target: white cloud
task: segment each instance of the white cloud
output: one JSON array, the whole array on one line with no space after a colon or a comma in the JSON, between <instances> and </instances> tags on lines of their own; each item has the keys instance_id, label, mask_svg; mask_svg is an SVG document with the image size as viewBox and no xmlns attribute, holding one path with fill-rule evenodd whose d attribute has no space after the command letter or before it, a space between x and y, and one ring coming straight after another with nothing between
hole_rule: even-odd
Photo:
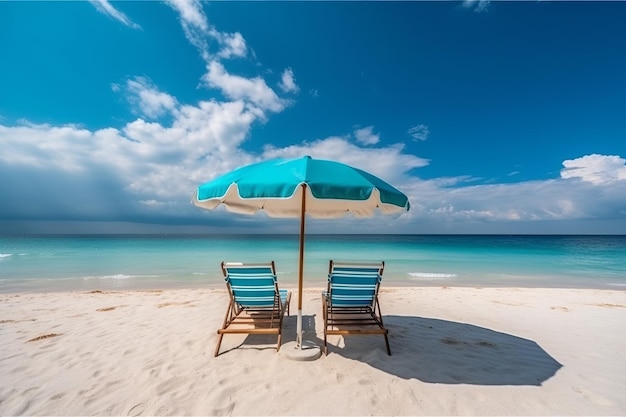
<instances>
[{"instance_id":1,"label":"white cloud","mask_svg":"<svg viewBox=\"0 0 626 417\"><path fill-rule=\"evenodd\" d=\"M156 118L174 110L177 105L177 100L172 96L166 93L159 91L146 77L137 77L127 81L127 87L129 94L129 101L134 104L138 108L142 115L152 118Z\"/></svg>"},{"instance_id":2,"label":"white cloud","mask_svg":"<svg viewBox=\"0 0 626 417\"><path fill-rule=\"evenodd\" d=\"M179 13L179 17L185 36L190 43L198 49L202 58L206 60L210 59L208 37L211 33L211 28L202 8L202 3L198 0L166 0L167 4Z\"/></svg>"},{"instance_id":3,"label":"white cloud","mask_svg":"<svg viewBox=\"0 0 626 417\"><path fill-rule=\"evenodd\" d=\"M408 129L407 133L414 139L420 141L426 141L430 133L428 126L427 126L423 124L418 124Z\"/></svg>"},{"instance_id":4,"label":"white cloud","mask_svg":"<svg viewBox=\"0 0 626 417\"><path fill-rule=\"evenodd\" d=\"M0 161L11 166L23 166L38 169L57 169L68 172L75 172L87 169L83 162L83 158L90 145L89 140L92 133L75 125L58 126L29 124L24 126L8 127L0 125L0 147L2 151L0 155Z\"/></svg>"},{"instance_id":5,"label":"white cloud","mask_svg":"<svg viewBox=\"0 0 626 417\"><path fill-rule=\"evenodd\" d=\"M291 68L286 68L283 72L279 86L284 92L298 93L299 88L295 82L294 74Z\"/></svg>"},{"instance_id":6,"label":"white cloud","mask_svg":"<svg viewBox=\"0 0 626 417\"><path fill-rule=\"evenodd\" d=\"M210 61L207 66L207 72L203 78L209 86L220 89L227 98L235 100L244 100L251 103L263 111L281 112L289 102L280 98L265 82L261 77L257 77L250 79L228 73L222 64L216 61Z\"/></svg>"},{"instance_id":7,"label":"white cloud","mask_svg":"<svg viewBox=\"0 0 626 417\"><path fill-rule=\"evenodd\" d=\"M246 42L242 35L238 32L233 34L222 34L218 37L223 47L221 51L219 51L218 56L222 58L243 57L247 56L247 47Z\"/></svg>"},{"instance_id":8,"label":"white cloud","mask_svg":"<svg viewBox=\"0 0 626 417\"><path fill-rule=\"evenodd\" d=\"M186 37L190 43L198 49L203 59L208 62L218 57L221 58L244 57L247 55L247 48L246 41L240 33L226 33L216 30L209 22L203 10L201 1L197 0L166 0L167 4L179 13L180 22ZM217 41L221 49L214 54L209 50L209 40Z\"/></svg>"},{"instance_id":9,"label":"white cloud","mask_svg":"<svg viewBox=\"0 0 626 417\"><path fill-rule=\"evenodd\" d=\"M115 19L119 21L125 25L134 29L141 29L141 26L133 22L123 13L113 7L108 0L88 0L98 11Z\"/></svg>"},{"instance_id":10,"label":"white cloud","mask_svg":"<svg viewBox=\"0 0 626 417\"><path fill-rule=\"evenodd\" d=\"M262 159L310 155L315 158L337 160L371 172L404 191L409 196L412 208L397 225L399 231L408 233L458 231L481 232L500 224L515 225L532 223L539 233L543 224L584 219L617 219L626 217L626 181L623 158L615 156L591 155L565 162L563 178L506 184L468 185L466 177L422 180L410 173L427 165L427 160L405 153L402 144L380 147L362 147L342 137L331 137L284 147L268 146L259 154L249 153L242 148L250 127L258 118L243 101L221 102L209 100L195 106L181 105L172 112L173 121L170 126L138 119L119 129L109 128L92 131L74 125L58 126L32 124L10 127L0 125L0 188L5 204L0 205L0 218L18 218L22 216L68 216L83 219L105 220L111 218L131 221L149 216L156 219L179 218L189 219L202 215L189 204L190 194L197 185L231 169Z\"/></svg>"},{"instance_id":11,"label":"white cloud","mask_svg":"<svg viewBox=\"0 0 626 417\"><path fill-rule=\"evenodd\" d=\"M209 31L209 25L203 10L202 7L202 3L198 0L166 0L167 4L168 4L179 13L182 24L183 23L189 27L198 29L203 32Z\"/></svg>"},{"instance_id":12,"label":"white cloud","mask_svg":"<svg viewBox=\"0 0 626 417\"><path fill-rule=\"evenodd\" d=\"M626 181L598 184L581 181L574 182L560 179L514 183L464 186L462 182L444 178L425 181L414 181L406 184L403 189L410 197L412 208L408 215L416 223L438 225L442 227L449 225L450 229L457 232L468 230L474 233L489 230L497 224L507 225L503 232L515 230L521 233L542 233L542 225L571 221L626 218ZM526 228L515 229L515 224L524 224ZM564 233L580 232L573 229ZM527 228L531 223L534 229Z\"/></svg>"},{"instance_id":13,"label":"white cloud","mask_svg":"<svg viewBox=\"0 0 626 417\"><path fill-rule=\"evenodd\" d=\"M60 202L71 201L76 202L70 212L88 211L90 204L86 199L91 197L95 188L107 189L100 198L111 203L125 205L135 202L155 200L167 207L162 215L183 205L182 214L194 187L242 161L249 161L248 156L239 157L241 144L247 136L250 126L258 118L240 101L220 103L213 101L205 101L196 106L185 105L173 112L174 121L170 127L140 119L127 124L122 130L109 128L93 131L70 125L66 126L35 125L11 127L0 126L0 172L29 172L25 177L33 176L38 179L31 184L36 197L41 182L55 179L55 191L48 199ZM8 200L15 191L5 182L7 189L2 191ZM46 205L38 204L43 215L50 212ZM6 207L0 210L0 217L7 216Z\"/></svg>"},{"instance_id":14,"label":"white cloud","mask_svg":"<svg viewBox=\"0 0 626 417\"><path fill-rule=\"evenodd\" d=\"M334 160L345 163L372 173L395 185L402 185L416 179L407 175L407 171L428 165L428 161L413 155L403 153L404 147L402 143L378 148L363 148L351 143L347 139L339 137L330 137L309 143L303 143L280 148L269 145L263 150L262 159L281 158L295 158L308 155L314 158Z\"/></svg>"},{"instance_id":15,"label":"white cloud","mask_svg":"<svg viewBox=\"0 0 626 417\"><path fill-rule=\"evenodd\" d=\"M206 61L206 72L201 78L207 87L219 89L226 99L237 101L244 101L249 111L255 114L257 119L265 119L267 112L281 112L289 105L290 101L279 97L273 89L269 87L264 79L259 76L248 78L229 73L221 61L222 59L247 57L248 48L244 38L239 32L231 33L220 32L210 24L204 12L202 4L199 0L166 0L167 4L178 13L182 28L188 41L198 49L201 57ZM290 92L297 92L298 88L294 81L292 72L289 68L283 74L280 86ZM209 44L217 42L220 49L213 54L209 49Z\"/></svg>"},{"instance_id":16,"label":"white cloud","mask_svg":"<svg viewBox=\"0 0 626 417\"><path fill-rule=\"evenodd\" d=\"M373 134L373 126L366 126L368 127L358 129L353 132L358 143L365 145L374 145L380 142L380 134Z\"/></svg>"},{"instance_id":17,"label":"white cloud","mask_svg":"<svg viewBox=\"0 0 626 417\"><path fill-rule=\"evenodd\" d=\"M566 179L571 178L576 178L595 184L607 184L615 181L626 180L626 159L614 155L610 156L591 154L572 160L567 160L563 162L564 169L561 170L561 177Z\"/></svg>"}]
</instances>

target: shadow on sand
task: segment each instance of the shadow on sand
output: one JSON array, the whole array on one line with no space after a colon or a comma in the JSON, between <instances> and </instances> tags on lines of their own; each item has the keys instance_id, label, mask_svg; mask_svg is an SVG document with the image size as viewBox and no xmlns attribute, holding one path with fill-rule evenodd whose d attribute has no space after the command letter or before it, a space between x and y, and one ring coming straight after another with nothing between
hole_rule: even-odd
<instances>
[{"instance_id":1,"label":"shadow on sand","mask_svg":"<svg viewBox=\"0 0 626 417\"><path fill-rule=\"evenodd\" d=\"M562 365L541 348L536 342L512 335L469 324L424 317L391 315L382 317L388 329L392 356L387 356L383 337L379 335L360 335L346 336L342 341L339 336L329 337L328 355L336 354L349 359L365 363L391 375L406 379L416 379L427 383L489 385L518 385L539 386L556 374ZM323 347L323 335L316 335L316 316L304 315L303 320L304 339ZM248 345L268 343L267 349L275 348L276 336L249 335L239 347L257 348ZM296 317L292 315L284 318L282 344L295 340Z\"/></svg>"},{"instance_id":2,"label":"shadow on sand","mask_svg":"<svg viewBox=\"0 0 626 417\"><path fill-rule=\"evenodd\" d=\"M364 362L385 372L407 379L414 378L424 382L448 384L501 385L523 385L538 386L553 376L562 366L536 343L530 340L469 324L430 318L410 316L384 316L385 325L389 330L389 334L392 356L386 354L383 336L353 336L344 338L345 348L329 344L329 354L334 353L352 359Z\"/></svg>"}]
</instances>

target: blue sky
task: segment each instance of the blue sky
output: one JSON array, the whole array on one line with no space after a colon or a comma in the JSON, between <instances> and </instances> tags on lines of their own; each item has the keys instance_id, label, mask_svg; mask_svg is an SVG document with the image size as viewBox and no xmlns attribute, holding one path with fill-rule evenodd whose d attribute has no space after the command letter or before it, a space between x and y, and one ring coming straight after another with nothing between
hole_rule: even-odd
<instances>
[{"instance_id":1,"label":"blue sky","mask_svg":"<svg viewBox=\"0 0 626 417\"><path fill-rule=\"evenodd\" d=\"M189 204L194 187L238 166L269 158L309 156L342 161L374 173L404 191L411 200L411 211L401 216L309 222L308 232L471 233L626 233L626 24L626 2L205 2L178 0L161 2L12 2L0 1L0 233L78 233L297 232L297 220L204 211Z\"/></svg>"}]
</instances>

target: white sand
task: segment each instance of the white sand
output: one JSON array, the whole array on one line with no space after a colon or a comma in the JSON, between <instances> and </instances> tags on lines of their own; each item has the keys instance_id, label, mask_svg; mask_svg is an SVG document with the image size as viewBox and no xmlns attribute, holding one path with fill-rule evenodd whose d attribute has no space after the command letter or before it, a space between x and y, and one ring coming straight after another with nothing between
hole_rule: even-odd
<instances>
[{"instance_id":1,"label":"white sand","mask_svg":"<svg viewBox=\"0 0 626 417\"><path fill-rule=\"evenodd\" d=\"M626 415L626 291L552 289L406 288L384 288L381 297L382 311L390 332L391 356L386 355L383 336L332 337L329 356L307 363L290 361L274 351L275 337L225 335L222 346L224 353L215 359L216 329L221 325L227 302L225 290L210 289L90 293L0 294L0 415ZM305 337L321 344L323 338L319 289L304 291ZM296 296L294 292L291 316L286 319L284 342L294 340Z\"/></svg>"}]
</instances>

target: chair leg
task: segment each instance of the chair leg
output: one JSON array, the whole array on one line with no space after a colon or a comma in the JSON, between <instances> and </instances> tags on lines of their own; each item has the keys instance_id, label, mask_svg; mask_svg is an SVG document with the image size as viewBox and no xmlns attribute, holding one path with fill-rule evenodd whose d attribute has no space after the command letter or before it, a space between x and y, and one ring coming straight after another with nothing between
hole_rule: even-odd
<instances>
[{"instance_id":1,"label":"chair leg","mask_svg":"<svg viewBox=\"0 0 626 417\"><path fill-rule=\"evenodd\" d=\"M324 346L325 354L327 357L328 352L327 339L327 325L325 321L324 326Z\"/></svg>"},{"instance_id":2,"label":"chair leg","mask_svg":"<svg viewBox=\"0 0 626 417\"><path fill-rule=\"evenodd\" d=\"M218 339L217 345L216 347L214 356L217 357L219 355L219 351L224 334L219 334Z\"/></svg>"},{"instance_id":3,"label":"chair leg","mask_svg":"<svg viewBox=\"0 0 626 417\"><path fill-rule=\"evenodd\" d=\"M382 311L381 313L378 297L376 299L376 310L373 310L375 314L377 309L378 312L377 319L379 322L381 328L384 329L384 325L382 315ZM390 345L389 346L388 336L388 332L387 330L384 334L386 347L387 352L389 356L391 356Z\"/></svg>"},{"instance_id":4,"label":"chair leg","mask_svg":"<svg viewBox=\"0 0 626 417\"><path fill-rule=\"evenodd\" d=\"M278 335L276 351L277 353L280 349L281 345L281 340L282 336L280 332Z\"/></svg>"},{"instance_id":5,"label":"chair leg","mask_svg":"<svg viewBox=\"0 0 626 417\"><path fill-rule=\"evenodd\" d=\"M327 318L328 314L327 307L327 302L324 294L322 294L323 311L324 331L324 353L326 357L328 353L327 340L327 327L328 329L327 322Z\"/></svg>"},{"instance_id":6,"label":"chair leg","mask_svg":"<svg viewBox=\"0 0 626 417\"><path fill-rule=\"evenodd\" d=\"M390 346L389 343L388 339L388 335L386 332L384 335L385 339L386 347L388 355L391 356Z\"/></svg>"},{"instance_id":7,"label":"chair leg","mask_svg":"<svg viewBox=\"0 0 626 417\"><path fill-rule=\"evenodd\" d=\"M221 329L225 329L232 318L236 314L234 311L235 306L232 300L229 303ZM219 335L217 345L214 356L216 357L219 355L219 351L220 347L224 334L218 332Z\"/></svg>"}]
</instances>

